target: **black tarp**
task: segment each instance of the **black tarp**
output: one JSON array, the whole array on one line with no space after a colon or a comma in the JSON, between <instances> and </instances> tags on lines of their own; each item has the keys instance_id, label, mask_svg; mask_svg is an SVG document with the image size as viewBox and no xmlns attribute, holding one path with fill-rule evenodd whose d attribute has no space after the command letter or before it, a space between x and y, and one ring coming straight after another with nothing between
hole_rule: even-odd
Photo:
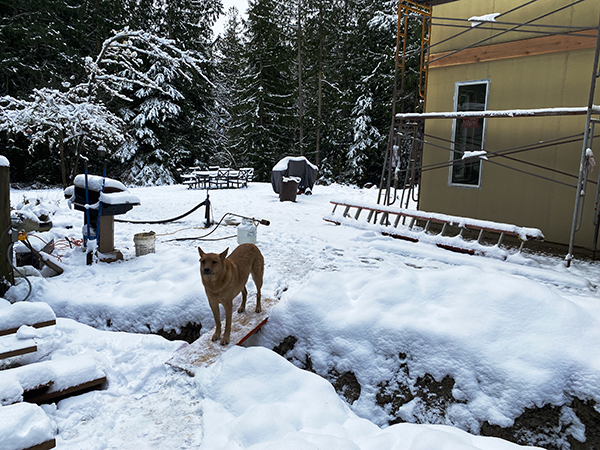
<instances>
[{"instance_id":1,"label":"black tarp","mask_svg":"<svg viewBox=\"0 0 600 450\"><path fill-rule=\"evenodd\" d=\"M300 179L298 190L301 194L312 190L317 178L317 172L318 168L307 160L305 157L287 157L279 161L273 169L271 178L271 182L274 192L280 194L282 179L285 177L295 177Z\"/></svg>"}]
</instances>

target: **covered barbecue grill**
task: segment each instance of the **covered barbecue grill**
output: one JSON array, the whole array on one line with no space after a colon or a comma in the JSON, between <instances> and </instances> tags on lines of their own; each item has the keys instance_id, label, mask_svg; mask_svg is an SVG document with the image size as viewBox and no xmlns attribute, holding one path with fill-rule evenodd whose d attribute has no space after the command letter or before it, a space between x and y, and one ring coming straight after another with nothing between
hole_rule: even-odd
<instances>
[{"instance_id":1,"label":"covered barbecue grill","mask_svg":"<svg viewBox=\"0 0 600 450\"><path fill-rule=\"evenodd\" d=\"M308 161L304 156L299 157L286 157L279 161L272 170L271 182L274 192L280 194L282 183L282 179L292 177L299 178L298 189L298 193L311 193L317 178L318 167Z\"/></svg>"}]
</instances>

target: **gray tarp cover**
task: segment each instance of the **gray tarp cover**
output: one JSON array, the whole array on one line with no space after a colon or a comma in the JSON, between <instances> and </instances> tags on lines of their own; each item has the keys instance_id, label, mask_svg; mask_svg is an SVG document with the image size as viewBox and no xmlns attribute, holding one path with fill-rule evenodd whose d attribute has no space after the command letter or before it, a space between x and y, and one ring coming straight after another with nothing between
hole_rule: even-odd
<instances>
[{"instance_id":1,"label":"gray tarp cover","mask_svg":"<svg viewBox=\"0 0 600 450\"><path fill-rule=\"evenodd\" d=\"M282 180L285 177L297 177L301 180L298 187L299 192L303 192L307 189L312 190L317 177L317 166L312 164L304 157L286 157L280 161L273 169L271 179L272 186L274 191L279 194L280 192Z\"/></svg>"}]
</instances>

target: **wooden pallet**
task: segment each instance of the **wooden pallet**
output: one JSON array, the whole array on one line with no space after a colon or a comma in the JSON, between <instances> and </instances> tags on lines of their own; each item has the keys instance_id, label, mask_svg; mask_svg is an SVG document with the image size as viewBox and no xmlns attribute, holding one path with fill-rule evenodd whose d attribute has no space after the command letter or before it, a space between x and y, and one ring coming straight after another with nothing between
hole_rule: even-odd
<instances>
[{"instance_id":1,"label":"wooden pallet","mask_svg":"<svg viewBox=\"0 0 600 450\"><path fill-rule=\"evenodd\" d=\"M214 342L210 340L215 331L215 327L203 334L195 341L191 344L187 344L180 348L175 354L167 363L169 365L179 370L183 370L192 376L198 368L210 365L217 360L219 356L234 345L242 345L252 336L267 323L269 313L273 307L277 303L277 299L266 298L262 300L262 312L258 313L254 312L251 298L249 298L245 313L238 313L234 309L230 339L230 344L223 346L218 341ZM224 316L222 320L224 323Z\"/></svg>"},{"instance_id":2,"label":"wooden pallet","mask_svg":"<svg viewBox=\"0 0 600 450\"><path fill-rule=\"evenodd\" d=\"M359 222L360 217L366 217L366 223L380 227L382 234L412 242L430 242L441 248L471 254L486 254L486 247L481 244L485 233L498 235L496 247L500 246L506 236L514 236L520 240L519 253L528 240L544 240L543 233L538 228L520 227L515 225L447 215L380 205L369 205L332 200L333 210L330 216L323 218L327 221L339 225L343 224L354 225ZM474 231L479 234L475 242L463 240L463 234L467 231ZM441 229L436 234L431 231L431 224L441 225ZM453 226L459 230L456 236L446 235ZM341 217L335 215L338 208L343 209Z\"/></svg>"}]
</instances>

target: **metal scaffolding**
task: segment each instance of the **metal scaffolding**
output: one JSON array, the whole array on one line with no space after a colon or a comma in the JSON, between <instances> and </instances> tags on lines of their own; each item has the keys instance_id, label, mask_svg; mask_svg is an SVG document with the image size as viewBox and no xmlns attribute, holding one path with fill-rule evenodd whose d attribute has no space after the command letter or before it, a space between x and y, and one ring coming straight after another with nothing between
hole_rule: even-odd
<instances>
[{"instance_id":1,"label":"metal scaffolding","mask_svg":"<svg viewBox=\"0 0 600 450\"><path fill-rule=\"evenodd\" d=\"M424 106L426 97L427 66L431 63L429 55L432 46L429 41L432 17L431 8L402 0L398 12L398 29L396 61L397 74L394 85L393 112L388 145L381 178L378 204L392 205L398 200L400 208L406 208L411 200L419 205L419 186L422 171L429 169L422 166L423 143L431 144L424 134L424 125L426 118L454 119L467 115L474 118L533 117L556 115L586 115L579 172L576 191L569 247L566 263L571 264L575 235L581 226L587 184L590 167L586 163L593 141L595 124L600 123L600 108L593 104L596 87L600 73L600 17L596 32L596 43L588 106L578 108L551 108L543 110L522 110L517 114L513 111L479 111L467 112L415 113L396 112L397 85L400 81L400 93L404 88L404 71L406 64L406 59L417 54L421 60L421 78L426 86L418 89ZM406 54L406 41L409 19L422 20L423 32L420 49ZM595 256L600 229L600 174L596 190L594 217L595 234L592 249ZM507 28L492 37L512 31L542 33L538 30L523 29L532 25L539 17L522 24L505 23ZM446 53L434 60L437 61L483 43L485 39L458 50ZM562 34L561 26L554 26L544 34ZM457 162L450 160L444 164L438 164L433 168L448 167ZM463 34L474 28L468 28L449 38L450 39ZM574 5L570 4L546 14L542 17ZM591 28L568 27L574 29L587 31ZM570 136L563 139L556 139L557 143L564 143ZM527 149L541 148L542 146L530 145ZM443 141L452 144L448 139ZM502 152L495 152L502 156ZM455 20L449 18L443 20Z\"/></svg>"},{"instance_id":2,"label":"metal scaffolding","mask_svg":"<svg viewBox=\"0 0 600 450\"><path fill-rule=\"evenodd\" d=\"M392 119L389 133L388 144L384 161L379 189L378 202L387 205L395 203L399 189L401 190L401 205L407 204L410 198L415 199L417 194L415 189L418 184L417 167L421 165L422 142L417 138L423 134L422 123L416 122L411 124L397 121L396 116L399 102L401 113L405 112L405 85L407 64L410 58L419 58L418 99L421 108L424 109L427 90L428 62L431 30L431 7L407 0L400 0L398 10L397 35L395 58L395 71L392 104ZM408 34L411 23L416 21L420 23L421 31L421 43L419 51L407 52Z\"/></svg>"}]
</instances>

